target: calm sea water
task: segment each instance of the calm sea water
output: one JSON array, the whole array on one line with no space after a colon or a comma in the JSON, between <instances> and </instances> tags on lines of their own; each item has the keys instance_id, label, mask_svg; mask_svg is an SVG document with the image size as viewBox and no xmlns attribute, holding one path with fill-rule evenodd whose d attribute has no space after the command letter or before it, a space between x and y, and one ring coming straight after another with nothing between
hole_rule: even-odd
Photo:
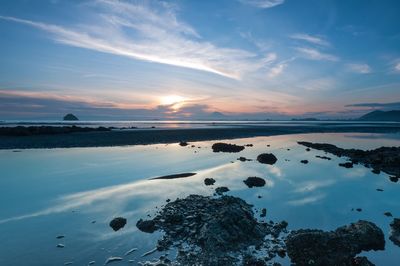
<instances>
[{"instance_id":1,"label":"calm sea water","mask_svg":"<svg viewBox=\"0 0 400 266\"><path fill-rule=\"evenodd\" d=\"M325 155L320 151L305 152L305 147L297 145L297 141L329 142L344 148L357 148L368 149L384 146L400 146L400 134L308 134L302 135L279 136L229 140L232 144L255 144L238 154L213 153L211 149L212 142L194 142L197 148L181 147L177 144L117 147L107 148L83 148L10 151L0 151L0 265L64 265L67 261L77 265L87 265L91 261L96 261L96 265L102 265L109 256L121 256L125 259L112 265L132 265L129 260L141 261L159 257L160 252L142 259L142 254L154 248L160 233L148 234L138 231L135 225L137 220L155 212L168 199L182 198L190 194L212 195L213 188L204 186L203 179L210 176L216 180L216 186L228 186L231 191L227 194L241 197L259 209L264 207L268 209L267 219L276 221L285 220L289 222L289 229L312 228L331 230L343 225L363 219L376 223L386 233L386 251L363 253L376 265L396 265L400 260L400 248L393 245L387 236L392 218L384 217L383 212L390 211L396 217L400 217L400 184L390 182L385 174L376 175L363 166L356 166L352 169L338 168L338 163L346 160L330 155L331 161L317 159L315 155ZM273 152L279 160L274 166L261 165L255 161L241 162L236 160L240 155L254 160L262 152ZM268 180L265 187L248 189L242 181L249 176L259 176ZM152 177L185 172L195 172L199 174L188 178L171 180L148 180ZM112 217L121 216L128 218L127 226L115 233L108 225ZM139 248L130 255L124 257L125 252L133 248ZM311 162L305 166L299 162L305 158ZM352 208L363 208L362 212L351 211ZM65 248L56 248L59 243L65 244ZM283 259L282 264L289 265L288 259ZM65 235L65 239L55 239L59 235ZM382 188L384 192L377 192L376 188Z\"/></svg>"}]
</instances>

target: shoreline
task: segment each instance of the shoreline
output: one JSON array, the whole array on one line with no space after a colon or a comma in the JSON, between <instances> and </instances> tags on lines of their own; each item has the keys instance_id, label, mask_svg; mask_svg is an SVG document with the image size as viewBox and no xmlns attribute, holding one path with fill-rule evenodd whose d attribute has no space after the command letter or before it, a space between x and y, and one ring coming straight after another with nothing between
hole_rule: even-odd
<instances>
[{"instance_id":1,"label":"shoreline","mask_svg":"<svg viewBox=\"0 0 400 266\"><path fill-rule=\"evenodd\" d=\"M228 139L248 138L252 137L285 135L294 134L319 133L396 133L400 132L400 124L389 124L378 127L374 124L361 126L345 124L336 124L334 125L311 125L307 126L301 125L279 126L276 125L259 127L251 126L215 128L192 128L158 129L160 128L150 129L116 130L102 131L77 132L51 135L43 134L39 135L19 136L0 136L0 150L21 149L39 149L85 147L105 147L135 145L163 144L184 142L203 141L208 141Z\"/></svg>"}]
</instances>

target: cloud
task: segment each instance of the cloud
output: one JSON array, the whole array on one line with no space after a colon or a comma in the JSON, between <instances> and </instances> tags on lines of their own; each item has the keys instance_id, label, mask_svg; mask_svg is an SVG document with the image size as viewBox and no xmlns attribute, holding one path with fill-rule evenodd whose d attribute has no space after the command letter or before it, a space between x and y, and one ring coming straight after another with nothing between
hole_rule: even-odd
<instances>
[{"instance_id":1,"label":"cloud","mask_svg":"<svg viewBox=\"0 0 400 266\"><path fill-rule=\"evenodd\" d=\"M312 36L307 34L297 33L299 34L294 34L290 36L290 38L298 40L300 40L308 42L312 44L314 44L322 46L330 46L330 43L327 41L321 38L322 37Z\"/></svg>"},{"instance_id":2,"label":"cloud","mask_svg":"<svg viewBox=\"0 0 400 266\"><path fill-rule=\"evenodd\" d=\"M400 63L397 63L394 68L395 68L395 71L400 72Z\"/></svg>"},{"instance_id":3,"label":"cloud","mask_svg":"<svg viewBox=\"0 0 400 266\"><path fill-rule=\"evenodd\" d=\"M276 65L270 69L267 75L270 78L274 78L280 75L287 66L287 64L283 63Z\"/></svg>"},{"instance_id":4,"label":"cloud","mask_svg":"<svg viewBox=\"0 0 400 266\"><path fill-rule=\"evenodd\" d=\"M240 0L238 1L244 4L263 9L270 8L283 4L285 0Z\"/></svg>"},{"instance_id":5,"label":"cloud","mask_svg":"<svg viewBox=\"0 0 400 266\"><path fill-rule=\"evenodd\" d=\"M119 1L100 0L89 6L93 10L92 23L75 26L63 26L10 17L0 16L0 19L6 20L31 26L50 33L50 37L58 43L136 59L209 72L229 78L239 79L247 73L256 71L264 66L263 58L255 53L240 49L218 47L211 43L203 40L197 31L190 26L178 19L176 10L173 6L166 4L158 4L154 6L143 4L137 4Z\"/></svg>"},{"instance_id":6,"label":"cloud","mask_svg":"<svg viewBox=\"0 0 400 266\"><path fill-rule=\"evenodd\" d=\"M303 47L298 47L295 49L303 55L303 57L304 57L311 60L324 61L330 61L334 62L339 61L339 58L333 55L321 52L319 50L311 48Z\"/></svg>"},{"instance_id":7,"label":"cloud","mask_svg":"<svg viewBox=\"0 0 400 266\"><path fill-rule=\"evenodd\" d=\"M363 74L367 74L372 72L372 70L369 65L364 63L362 64L353 63L351 64L347 64L346 66L349 71L356 73Z\"/></svg>"}]
</instances>

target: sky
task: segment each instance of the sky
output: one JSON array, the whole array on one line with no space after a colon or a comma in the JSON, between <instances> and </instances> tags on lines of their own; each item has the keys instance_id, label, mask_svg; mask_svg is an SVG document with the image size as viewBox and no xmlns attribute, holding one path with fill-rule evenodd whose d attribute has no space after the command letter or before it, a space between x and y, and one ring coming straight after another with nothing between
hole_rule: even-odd
<instances>
[{"instance_id":1,"label":"sky","mask_svg":"<svg viewBox=\"0 0 400 266\"><path fill-rule=\"evenodd\" d=\"M0 120L60 119L67 113L72 113L84 120L175 119L283 119L313 117L324 119L345 119L354 118L376 109L387 110L400 109L400 0L236 0L170 1L54 0L0 0Z\"/></svg>"}]
</instances>

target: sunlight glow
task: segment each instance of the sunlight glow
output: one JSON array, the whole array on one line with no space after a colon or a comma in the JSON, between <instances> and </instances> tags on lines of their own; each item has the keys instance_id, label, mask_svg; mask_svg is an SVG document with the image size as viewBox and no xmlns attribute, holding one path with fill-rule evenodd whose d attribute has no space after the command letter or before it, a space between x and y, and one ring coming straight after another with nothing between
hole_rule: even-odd
<instances>
[{"instance_id":1,"label":"sunlight glow","mask_svg":"<svg viewBox=\"0 0 400 266\"><path fill-rule=\"evenodd\" d=\"M183 102L185 99L184 97L177 95L168 95L160 98L160 101L161 105L175 105L175 104Z\"/></svg>"}]
</instances>

